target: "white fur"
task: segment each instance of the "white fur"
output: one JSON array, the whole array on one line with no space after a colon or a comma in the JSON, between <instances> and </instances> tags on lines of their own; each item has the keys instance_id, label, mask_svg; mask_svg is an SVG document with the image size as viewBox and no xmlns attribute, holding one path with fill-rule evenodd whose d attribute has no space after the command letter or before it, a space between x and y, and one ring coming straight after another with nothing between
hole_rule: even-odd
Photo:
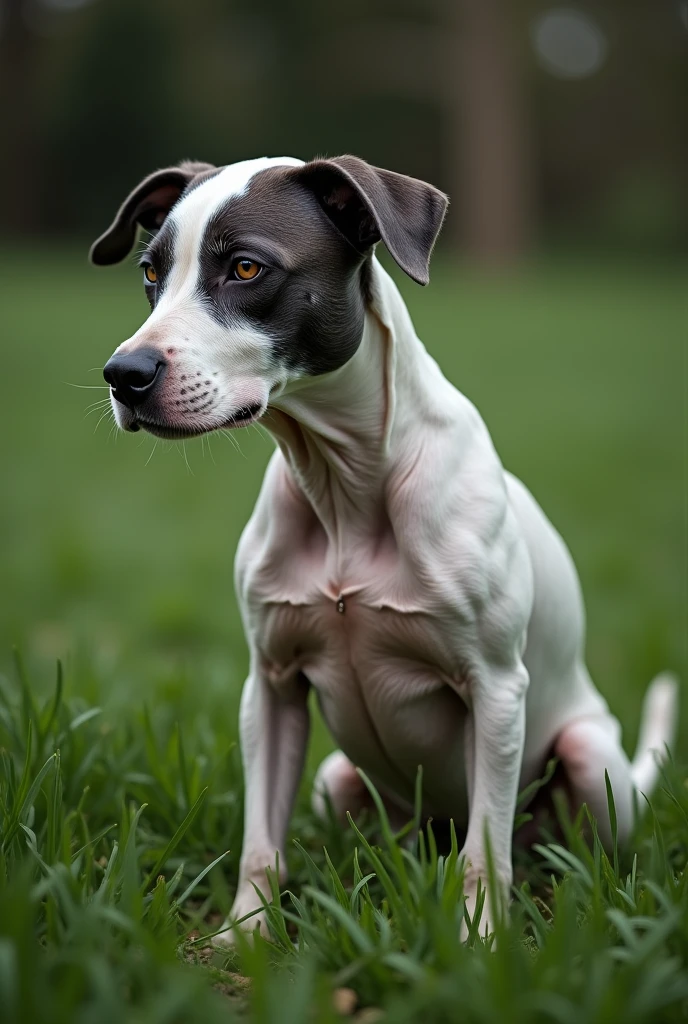
<instances>
[{"instance_id":1,"label":"white fur","mask_svg":"<svg viewBox=\"0 0 688 1024\"><path fill-rule=\"evenodd\" d=\"M612 782L620 837L625 839L632 825L634 789L652 787L658 771L654 753L670 740L676 705L676 682L666 676L650 692L636 760L632 766L621 747L619 726L591 681L584 663L584 613L577 576L567 548L525 487L502 468L485 425L473 405L448 382L418 339L398 289L375 259L371 269L372 294L360 346L348 363L332 373L297 380L276 366L267 334L247 325L228 330L217 325L194 296L200 243L207 220L222 202L248 188L252 175L270 165L300 163L286 159L236 164L191 192L171 213L177 232L176 264L170 281L148 322L121 349L157 344L174 348L173 382L183 372L213 374L221 392L211 411L184 423L212 430L250 400L268 407L262 421L278 444L236 556L237 593L250 653L250 673L242 696L240 725L246 784L244 844L232 921L257 911L244 926L267 928L255 886L267 893L265 870L279 864L284 878L287 827L304 762L308 733L308 682L341 751L326 760L315 779L314 806L322 812L326 792L340 815L364 804L367 796L353 766L362 766L372 778L397 822L411 811L417 765L423 764L423 809L428 815L451 817L465 830L466 892L470 912L487 867L486 830L501 891L496 906L487 906L484 928L502 908L511 882L511 834L518 790L538 777L553 750L560 756L576 798L594 810L604 840L611 839L604 770ZM116 407L119 422L126 426L127 410ZM217 941L232 941L229 929Z\"/></svg>"},{"instance_id":2,"label":"white fur","mask_svg":"<svg viewBox=\"0 0 688 1024\"><path fill-rule=\"evenodd\" d=\"M564 544L524 486L502 468L478 411L445 378L417 338L397 288L374 260L372 308L368 311L361 346L348 364L333 373L293 383L271 404L263 421L280 446L270 464L254 515L243 533L236 560L237 590L251 655L250 672L242 698L241 730L246 782L245 836L232 921L258 910L243 926L268 932L254 885L266 892L265 869L279 863L284 879L286 831L304 760L308 730L305 676L315 689L323 716L342 750L322 764L314 788L314 808L322 812L325 792L340 815L367 802L362 782L356 783L354 765L362 766L378 786L396 823L411 813L416 766L423 763L424 813L454 818L459 828L467 826L465 845L467 910L474 910L479 877L486 881L485 831L489 833L500 893L497 906L486 905L481 928L488 931L504 906L511 881L511 837L517 792L538 777L553 750L563 759L575 796L596 814L603 839L611 841L604 770L612 781L621 841L632 827L634 783L652 786L658 769L648 750L669 739L677 685L670 679L652 692L652 728L644 731L634 768L621 748L619 726L590 680L583 659L584 613L575 569ZM230 928L215 941L232 942Z\"/></svg>"},{"instance_id":3,"label":"white fur","mask_svg":"<svg viewBox=\"0 0 688 1024\"><path fill-rule=\"evenodd\" d=\"M237 409L254 404L266 405L270 390L285 382L284 371L272 360L272 345L268 334L246 323L228 331L212 318L195 291L199 276L199 251L206 225L215 212L230 199L245 194L254 175L273 166L299 166L303 161L284 157L255 159L231 165L195 188L171 210L170 219L175 229L175 245L173 269L164 291L149 318L135 334L118 347L117 354L154 346L174 349L165 385L167 400L160 426L174 425L194 429L217 429L228 424ZM198 373L219 386L220 398L201 415L190 412L181 416L173 401L182 387L181 376L191 377ZM134 421L133 412L112 397L111 401L118 426L126 430Z\"/></svg>"},{"instance_id":4,"label":"white fur","mask_svg":"<svg viewBox=\"0 0 688 1024\"><path fill-rule=\"evenodd\" d=\"M170 220L176 231L176 239L174 272L166 290L166 296L173 296L175 302L195 287L199 274L199 253L201 240L207 224L213 215L230 199L244 195L248 189L251 179L258 173L275 166L300 166L302 161L287 157L277 158L267 157L240 162L230 165L192 190L170 213Z\"/></svg>"}]
</instances>

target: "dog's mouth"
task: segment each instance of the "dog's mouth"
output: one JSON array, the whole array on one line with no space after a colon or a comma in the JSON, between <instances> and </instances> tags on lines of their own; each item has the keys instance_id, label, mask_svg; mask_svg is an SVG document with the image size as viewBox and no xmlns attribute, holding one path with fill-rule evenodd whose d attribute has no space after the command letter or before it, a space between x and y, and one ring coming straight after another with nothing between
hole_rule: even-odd
<instances>
[{"instance_id":1,"label":"dog's mouth","mask_svg":"<svg viewBox=\"0 0 688 1024\"><path fill-rule=\"evenodd\" d=\"M173 440L184 440L222 429L230 429L248 426L258 420L265 410L262 404L253 404L241 408L228 419L216 423L199 425L160 423L137 417L127 424L125 429L131 432L136 432L142 428L159 438Z\"/></svg>"}]
</instances>

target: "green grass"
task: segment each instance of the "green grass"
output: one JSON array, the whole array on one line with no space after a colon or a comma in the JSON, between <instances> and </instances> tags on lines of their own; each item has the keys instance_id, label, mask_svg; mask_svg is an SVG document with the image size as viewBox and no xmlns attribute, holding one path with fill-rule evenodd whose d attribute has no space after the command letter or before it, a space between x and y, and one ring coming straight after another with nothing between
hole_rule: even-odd
<instances>
[{"instance_id":1,"label":"green grass","mask_svg":"<svg viewBox=\"0 0 688 1024\"><path fill-rule=\"evenodd\" d=\"M351 984L363 1005L383 1007L388 1021L679 1021L688 1015L688 901L684 871L688 841L688 795L684 771L688 718L682 704L678 755L637 835L618 865L584 846L576 826L568 829L564 850L545 845L518 865L519 896L494 952L457 942L461 878L451 846L437 854L430 835L410 853L373 819L362 823L362 833L315 821L307 807L307 777L294 821L289 896L270 911L276 943L229 959L193 939L217 928L231 904L241 840L242 786L236 739L237 703L247 661L231 584L233 551L256 495L271 444L256 431L240 432L240 452L222 438L183 447L130 436L113 437L85 407L107 393L68 385L100 386L99 367L146 314L137 272L129 266L107 273L89 269L80 253L0 253L4 347L0 391L3 498L0 504L0 662L5 668L0 703L0 1000L4 1021L211 1021L243 1016L270 1023L333 1018L330 989ZM668 666L686 677L685 388L685 269L578 264L541 267L491 284L440 263L429 290L402 284L420 334L447 373L481 408L505 463L526 481L568 541L581 573L588 609L590 670L621 720L628 749L635 741L642 691L653 673ZM308 777L330 743L317 723L309 755ZM19 672L11 663L10 645L19 645L27 666ZM64 681L56 688L55 659L65 662ZM254 977L250 995L240 980L241 971Z\"/></svg>"}]
</instances>

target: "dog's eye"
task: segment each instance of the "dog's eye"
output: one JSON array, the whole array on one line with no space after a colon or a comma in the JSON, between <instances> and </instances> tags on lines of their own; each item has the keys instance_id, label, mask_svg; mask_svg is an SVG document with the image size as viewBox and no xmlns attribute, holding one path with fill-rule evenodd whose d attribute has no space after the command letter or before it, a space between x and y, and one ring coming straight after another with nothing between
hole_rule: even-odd
<instances>
[{"instance_id":1,"label":"dog's eye","mask_svg":"<svg viewBox=\"0 0 688 1024\"><path fill-rule=\"evenodd\" d=\"M144 277L147 283L154 284L157 282L157 274L153 267L149 264L144 266Z\"/></svg>"},{"instance_id":2,"label":"dog's eye","mask_svg":"<svg viewBox=\"0 0 688 1024\"><path fill-rule=\"evenodd\" d=\"M236 261L233 266L233 274L236 279L244 281L251 280L258 276L262 269L261 265L250 259L243 258Z\"/></svg>"}]
</instances>

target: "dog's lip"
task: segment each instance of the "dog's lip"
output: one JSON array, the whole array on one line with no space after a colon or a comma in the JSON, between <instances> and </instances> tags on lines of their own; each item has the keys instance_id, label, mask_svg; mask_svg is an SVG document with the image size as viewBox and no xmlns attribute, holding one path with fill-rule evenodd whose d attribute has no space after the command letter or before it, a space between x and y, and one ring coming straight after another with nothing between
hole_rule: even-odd
<instances>
[{"instance_id":1,"label":"dog's lip","mask_svg":"<svg viewBox=\"0 0 688 1024\"><path fill-rule=\"evenodd\" d=\"M163 424L137 417L128 424L126 429L133 432L142 428L157 437L173 440L188 439L217 430L245 427L255 422L263 415L265 408L262 404L254 404L241 408L229 418L220 422L208 424L190 425L182 423L176 424L167 423Z\"/></svg>"}]
</instances>

